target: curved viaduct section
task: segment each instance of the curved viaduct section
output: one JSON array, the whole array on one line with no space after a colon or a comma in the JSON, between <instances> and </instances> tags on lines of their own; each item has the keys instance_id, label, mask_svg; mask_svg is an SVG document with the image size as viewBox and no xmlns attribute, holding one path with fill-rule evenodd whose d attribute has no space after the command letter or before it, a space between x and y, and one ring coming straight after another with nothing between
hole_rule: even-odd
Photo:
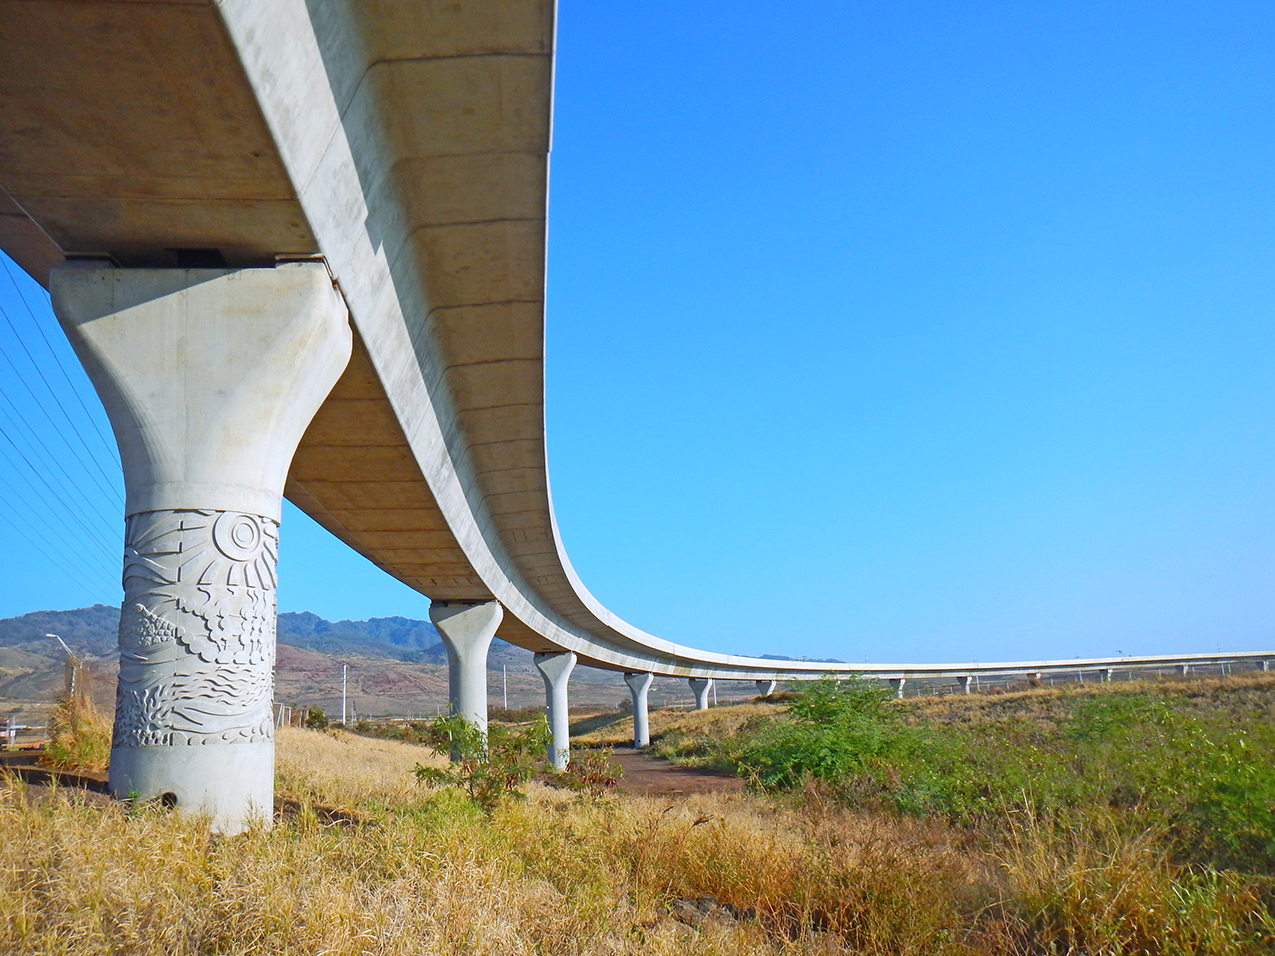
<instances>
[{"instance_id":1,"label":"curved viaduct section","mask_svg":"<svg viewBox=\"0 0 1275 956\"><path fill-rule=\"evenodd\" d=\"M666 642L619 619L595 600L570 566L554 520L546 467L543 404L545 228L552 117L555 5L553 0L177 0L157 3L0 0L0 246L41 283L67 259L106 259L122 267L249 266L322 258L340 287L356 334L350 364L304 434L289 471L286 495L327 529L395 577L438 602L499 602L506 610L497 635L536 652L572 651L588 666L695 678L802 679L834 672L944 676L1119 665L1129 660L864 666L775 661L710 653ZM1171 665L1209 656L1155 658Z\"/></svg>"}]
</instances>

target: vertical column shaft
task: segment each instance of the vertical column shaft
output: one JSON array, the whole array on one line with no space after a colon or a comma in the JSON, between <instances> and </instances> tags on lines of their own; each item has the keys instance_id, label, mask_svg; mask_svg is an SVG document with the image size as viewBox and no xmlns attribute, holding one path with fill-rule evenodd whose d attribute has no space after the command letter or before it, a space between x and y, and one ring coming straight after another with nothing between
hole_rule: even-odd
<instances>
[{"instance_id":1,"label":"vertical column shaft","mask_svg":"<svg viewBox=\"0 0 1275 956\"><path fill-rule=\"evenodd\" d=\"M120 670L109 772L112 793L158 799L185 812L207 813L222 832L237 832L255 817L269 825L273 807L274 754L272 709L276 622L275 579L282 491L291 459L303 433L348 362L352 342L347 310L322 263L296 263L269 269L137 269L62 267L50 274L54 311L103 402L119 445L126 490Z\"/></svg>"},{"instance_id":2,"label":"vertical column shaft","mask_svg":"<svg viewBox=\"0 0 1275 956\"><path fill-rule=\"evenodd\" d=\"M711 678L689 678L689 685L693 693L695 702L695 710L700 711L709 709L709 692L712 686L713 682Z\"/></svg>"},{"instance_id":3,"label":"vertical column shaft","mask_svg":"<svg viewBox=\"0 0 1275 956\"><path fill-rule=\"evenodd\" d=\"M478 604L432 602L430 609L430 619L437 629L447 651L449 670L449 698L451 714L462 718L484 735L487 730L487 658L491 642L503 617L503 609L497 601Z\"/></svg>"},{"instance_id":4,"label":"vertical column shaft","mask_svg":"<svg viewBox=\"0 0 1275 956\"><path fill-rule=\"evenodd\" d=\"M773 679L768 680L756 680L756 684L759 697L769 697L774 693L777 685L777 681Z\"/></svg>"},{"instance_id":5,"label":"vertical column shaft","mask_svg":"<svg viewBox=\"0 0 1275 956\"><path fill-rule=\"evenodd\" d=\"M971 693L971 685L972 681L970 675L964 675L957 678L958 687L962 693L967 695Z\"/></svg>"},{"instance_id":6,"label":"vertical column shaft","mask_svg":"<svg viewBox=\"0 0 1275 956\"><path fill-rule=\"evenodd\" d=\"M557 771L565 770L569 763L570 739L568 692L568 679L577 659L573 652L558 653L537 653L534 657L535 664L541 675L545 685L548 719L551 735L546 749L549 763Z\"/></svg>"},{"instance_id":7,"label":"vertical column shaft","mask_svg":"<svg viewBox=\"0 0 1275 956\"><path fill-rule=\"evenodd\" d=\"M902 699L904 696L905 678L892 678L888 681L890 686L894 692L897 699Z\"/></svg>"},{"instance_id":8,"label":"vertical column shaft","mask_svg":"<svg viewBox=\"0 0 1275 956\"><path fill-rule=\"evenodd\" d=\"M625 673L625 681L631 691L635 749L642 749L649 746L650 740L649 732L648 693L653 680L653 673Z\"/></svg>"}]
</instances>

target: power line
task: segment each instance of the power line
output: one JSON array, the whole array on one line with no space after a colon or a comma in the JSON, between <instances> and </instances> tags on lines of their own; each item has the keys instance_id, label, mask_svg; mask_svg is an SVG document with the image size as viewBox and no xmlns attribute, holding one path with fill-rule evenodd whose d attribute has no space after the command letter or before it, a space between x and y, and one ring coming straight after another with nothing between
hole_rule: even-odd
<instances>
[{"instance_id":1,"label":"power line","mask_svg":"<svg viewBox=\"0 0 1275 956\"><path fill-rule=\"evenodd\" d=\"M98 416L94 416L84 401L80 390L75 387L64 362L53 346L44 330L44 324L38 320L26 296L13 274L7 257L0 254L0 262L3 266L10 281L31 318L33 323L58 367L71 392L76 398L86 417L90 422L110 455L117 464L121 464L116 443L103 432Z\"/></svg>"},{"instance_id":2,"label":"power line","mask_svg":"<svg viewBox=\"0 0 1275 956\"><path fill-rule=\"evenodd\" d=\"M67 502L48 480L46 476L33 466L20 447L14 442L8 432L0 427L0 435L10 444L30 470L45 486L49 493L53 495L63 507L68 515L79 524L86 534L96 537L97 542L109 550L112 544L96 533ZM38 490L32 484L32 490L38 494Z\"/></svg>"},{"instance_id":3,"label":"power line","mask_svg":"<svg viewBox=\"0 0 1275 956\"><path fill-rule=\"evenodd\" d=\"M0 312L9 326L22 349L56 406L64 417L86 453L100 474L110 495L116 498L123 508L123 501L95 456L88 446L79 430L71 419L63 403L49 383L42 370L36 362L30 350L22 339L7 310L0 306ZM5 353L6 360L17 376L21 378L32 398L39 406L52 427L58 432L58 427L49 415L44 405L35 395L25 377L21 375L9 356Z\"/></svg>"},{"instance_id":4,"label":"power line","mask_svg":"<svg viewBox=\"0 0 1275 956\"><path fill-rule=\"evenodd\" d=\"M9 507L0 513L16 527L15 517L21 517L31 529L37 541L43 541L44 545L36 545L39 550L68 572L72 569L104 575L107 580L114 578L118 573L96 549L85 550L80 542L68 539L66 527L42 519L30 502L6 479L0 474L0 481L9 492ZM45 544L60 555L54 559L45 549ZM17 506L25 507L24 513Z\"/></svg>"},{"instance_id":5,"label":"power line","mask_svg":"<svg viewBox=\"0 0 1275 956\"><path fill-rule=\"evenodd\" d=\"M33 547L56 565L61 564L66 574L86 591L90 597L96 598L99 593L83 578L78 575L73 562L64 564L52 555L38 542L38 536L34 538L26 533L13 519L7 512L0 512L0 517L4 517L7 523L24 539Z\"/></svg>"},{"instance_id":6,"label":"power line","mask_svg":"<svg viewBox=\"0 0 1275 956\"><path fill-rule=\"evenodd\" d=\"M69 487L74 489L84 503L90 514L101 513L80 486L70 475L62 464L34 430L25 421L9 395L0 387L0 399L7 403L12 411L12 423L21 429L25 429L33 445L33 454L37 448L45 453L47 461L41 463L48 469L56 468L66 480ZM17 447L16 443L10 438L10 443ZM47 474L42 476L47 480Z\"/></svg>"}]
</instances>

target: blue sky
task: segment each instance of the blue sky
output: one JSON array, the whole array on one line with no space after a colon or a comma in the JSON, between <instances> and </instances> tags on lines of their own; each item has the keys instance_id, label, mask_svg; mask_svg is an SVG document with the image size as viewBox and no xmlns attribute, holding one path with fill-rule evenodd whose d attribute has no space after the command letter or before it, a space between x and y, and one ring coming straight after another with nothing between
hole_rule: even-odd
<instances>
[{"instance_id":1,"label":"blue sky","mask_svg":"<svg viewBox=\"0 0 1275 956\"><path fill-rule=\"evenodd\" d=\"M585 2L561 2L550 225L547 388L550 467L558 519L573 563L596 596L629 621L665 638L717 650L879 661L1056 657L1275 647L1275 181L1274 8L1253 2L1089 3ZM118 548L119 508L85 473L86 506L13 491L0 539L12 564L0 587L0 614L118 600L117 557L92 543L105 536ZM312 610L329 618L426 614L428 601L389 580L290 508L283 529L281 610ZM21 383L38 379L4 365L0 428L44 432L47 455L77 469L71 430L41 422ZM0 318L0 349L20 365L45 346L2 273L0 301L19 336ZM78 375L65 344L48 324L47 378ZM70 530L40 554L8 522ZM0 435L0 476L19 489L26 468ZM47 303L28 282L27 300L47 323ZM84 443L102 446L84 417Z\"/></svg>"}]
</instances>

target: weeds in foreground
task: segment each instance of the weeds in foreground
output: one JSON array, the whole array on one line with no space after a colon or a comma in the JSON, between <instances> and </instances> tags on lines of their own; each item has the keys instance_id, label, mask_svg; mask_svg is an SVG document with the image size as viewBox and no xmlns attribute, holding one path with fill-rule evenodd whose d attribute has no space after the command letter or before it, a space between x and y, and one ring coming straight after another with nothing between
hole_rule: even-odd
<instances>
[{"instance_id":1,"label":"weeds in foreground","mask_svg":"<svg viewBox=\"0 0 1275 956\"><path fill-rule=\"evenodd\" d=\"M536 776L550 775L555 785L597 796L614 789L623 771L609 759L609 752L583 751L574 754L565 770L553 772L547 755L553 739L546 719L542 713L536 720L520 726L489 725L486 733L478 730L469 722L457 716L440 717L422 731L422 742L440 755L449 754L452 762L443 766L424 766L417 763L413 771L419 781L437 787L457 787L489 816L504 798L526 799L525 785Z\"/></svg>"},{"instance_id":2,"label":"weeds in foreground","mask_svg":"<svg viewBox=\"0 0 1275 956\"><path fill-rule=\"evenodd\" d=\"M622 796L594 801L529 780L524 800L501 800L488 816L456 787L434 788L414 782L421 748L346 734L284 729L279 734L280 790L326 806L355 802L349 815L295 812L268 829L219 840L201 822L149 807L96 806L70 793L0 783L0 951L18 956L193 956L206 953L280 952L308 956L439 954L744 954L798 956L833 953L1022 956L1029 954L1256 954L1270 950L1269 919L1242 877L1176 865L1157 850L1157 833L1140 841L1112 823L1118 812L1102 807L1068 821L1016 813L1005 826L982 832L959 831L940 821L848 810L825 786L810 785L785 800L709 795L673 800Z\"/></svg>"},{"instance_id":3,"label":"weeds in foreground","mask_svg":"<svg viewBox=\"0 0 1275 956\"><path fill-rule=\"evenodd\" d=\"M101 772L106 771L109 760L112 730L111 721L97 711L87 694L73 694L61 701L53 712L49 726L49 738L41 763L53 769L68 771Z\"/></svg>"}]
</instances>

